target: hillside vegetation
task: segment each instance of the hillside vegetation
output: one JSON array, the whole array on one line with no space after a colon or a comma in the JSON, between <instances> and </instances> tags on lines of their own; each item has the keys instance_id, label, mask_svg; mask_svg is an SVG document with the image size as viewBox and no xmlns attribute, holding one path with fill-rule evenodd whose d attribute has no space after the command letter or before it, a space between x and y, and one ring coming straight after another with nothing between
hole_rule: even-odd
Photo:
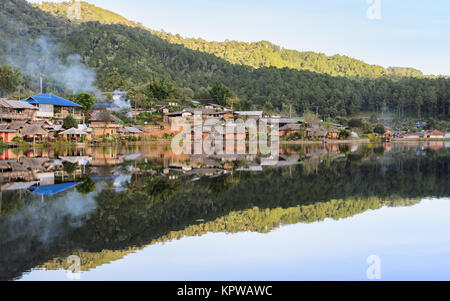
<instances>
[{"instance_id":1,"label":"hillside vegetation","mask_svg":"<svg viewBox=\"0 0 450 301\"><path fill-rule=\"evenodd\" d=\"M268 41L263 41L251 43L234 41L215 42L202 39L187 38L177 35L145 28L142 24L131 21L117 14L85 2L80 2L81 18L74 22L84 22L97 21L103 24L117 24L140 27L149 31L153 34L173 44L180 44L190 49L212 54L234 64L244 65L256 68L266 67L289 68L299 70L305 70L337 76L360 77L368 77L373 78L383 76L422 77L422 72L412 68L393 67L386 69L380 66L368 64L360 60L341 55L327 56L321 53L307 52L285 49ZM60 3L44 2L35 6L56 16L65 18L71 4L67 2Z\"/></svg>"},{"instance_id":2,"label":"hillside vegetation","mask_svg":"<svg viewBox=\"0 0 450 301\"><path fill-rule=\"evenodd\" d=\"M450 80L442 78L436 79L402 78L398 80L392 80L385 77L374 79L351 79L343 77L334 77L324 74L287 68L265 67L255 69L248 66L234 65L212 55L188 49L182 46L171 44L151 34L146 30L119 25L101 25L97 23L86 23L81 30L75 32L65 39L66 43L71 51L78 51L89 65L96 70L100 83L107 80L108 72L117 71L130 86L143 84L150 78L167 78L178 86L192 92L195 98L204 88L212 86L216 82L221 82L230 88L240 99L249 100L258 107L265 106L267 110L287 111L290 104L299 113L307 111L318 111L320 115L325 117L352 116L362 111L380 112L382 108L387 107L399 117L410 115L419 117L432 116L448 118L449 102Z\"/></svg>"},{"instance_id":3,"label":"hillside vegetation","mask_svg":"<svg viewBox=\"0 0 450 301\"><path fill-rule=\"evenodd\" d=\"M377 78L331 76L327 74L289 68L265 67L255 68L245 65L233 64L212 54L190 49L182 45L172 44L149 31L138 26L118 25L109 25L98 22L91 22L76 24L66 19L56 17L32 6L24 0L1 0L0 7L0 61L5 60L13 64L6 54L11 52L19 62L26 56L30 47L36 48L36 42L40 37L45 36L59 43L55 53L63 61L67 61L71 54L79 54L83 62L96 72L96 84L99 89L130 89L146 95L149 90L148 84L160 79L170 84L177 93L162 94L156 98L162 101L172 98L211 101L210 88L218 82L228 87L238 99L235 108L263 108L267 111L289 112L290 106L299 114L308 111L318 112L322 118L355 116L363 112L380 112L385 108L399 118L410 116L421 118L433 117L443 119L449 119L450 89L450 78L431 78L402 77L394 79L385 76ZM38 65L33 72L25 72L24 89L38 91L39 70L49 63L38 58L32 63ZM44 83L44 90L70 96L72 92L46 79ZM143 97L142 102L151 105L152 99Z\"/></svg>"}]
</instances>

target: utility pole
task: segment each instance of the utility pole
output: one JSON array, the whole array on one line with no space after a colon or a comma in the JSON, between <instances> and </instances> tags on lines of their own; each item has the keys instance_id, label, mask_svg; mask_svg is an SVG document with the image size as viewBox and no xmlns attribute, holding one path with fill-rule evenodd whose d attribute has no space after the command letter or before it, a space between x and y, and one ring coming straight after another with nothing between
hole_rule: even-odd
<instances>
[{"instance_id":1,"label":"utility pole","mask_svg":"<svg viewBox=\"0 0 450 301\"><path fill-rule=\"evenodd\" d=\"M44 93L43 92L43 75L44 74L40 73L40 94Z\"/></svg>"}]
</instances>

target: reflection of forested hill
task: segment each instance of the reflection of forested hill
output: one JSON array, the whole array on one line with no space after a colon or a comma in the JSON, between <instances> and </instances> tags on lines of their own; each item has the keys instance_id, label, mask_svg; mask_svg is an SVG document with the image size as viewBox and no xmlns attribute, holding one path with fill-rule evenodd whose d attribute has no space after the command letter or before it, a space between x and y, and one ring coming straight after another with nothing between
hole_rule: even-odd
<instances>
[{"instance_id":1,"label":"reflection of forested hill","mask_svg":"<svg viewBox=\"0 0 450 301\"><path fill-rule=\"evenodd\" d=\"M199 236L213 232L219 232L234 233L251 231L253 232L268 233L281 225L322 221L327 218L340 219L352 216L368 210L373 210L378 209L384 206L408 206L417 204L421 199L397 199L383 200L376 198L371 198L367 199L343 200L331 200L327 202L320 202L309 205L284 208L263 209L256 207L241 211L234 211L227 215L208 222L191 225L183 230L177 231L172 231L150 242L149 245L158 243L162 243L189 236ZM99 252L90 252L78 251L73 253L81 258L82 268L83 271L120 259L127 255L145 247L131 248L124 250L103 250ZM49 270L66 269L70 266L65 257L62 258L58 257L38 267Z\"/></svg>"},{"instance_id":2,"label":"reflection of forested hill","mask_svg":"<svg viewBox=\"0 0 450 301\"><path fill-rule=\"evenodd\" d=\"M337 219L350 216L386 205L404 205L416 202L402 200L426 197L446 197L450 195L449 171L450 155L446 149L439 151L426 151L417 156L415 151L402 151L376 158L370 149L363 149L340 160L323 160L318 167L310 168L300 165L283 168L270 168L261 173L236 173L217 178L206 178L193 182L190 177L173 180L160 176L150 176L134 177L128 191L118 192L112 189L100 189L96 198L96 208L84 214L79 214L77 218L62 218L57 224L55 206L63 201L58 198L45 205L35 201L25 205L25 209L34 206L36 228L30 232L19 237L10 236L12 231L27 225L27 220L19 219L20 215L0 219L1 239L0 252L1 256L0 269L2 279L10 279L18 276L25 271L55 258L70 255L76 250L95 253L105 250L125 250L188 235L197 235L211 231L236 232L246 230L263 232L278 227L280 223L291 223L321 221L326 217ZM100 254L100 259L94 254L89 254L89 261L95 266L121 256L114 253ZM41 235L50 228L41 226L52 222L57 229L53 239L42 242ZM88 197L77 201L90 204ZM204 219L205 223L197 224L197 219Z\"/></svg>"}]
</instances>

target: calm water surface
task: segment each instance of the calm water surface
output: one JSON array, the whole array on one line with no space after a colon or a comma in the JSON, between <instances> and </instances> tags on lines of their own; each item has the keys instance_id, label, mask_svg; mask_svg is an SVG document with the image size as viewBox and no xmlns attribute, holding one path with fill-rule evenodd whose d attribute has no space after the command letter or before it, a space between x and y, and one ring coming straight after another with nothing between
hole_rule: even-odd
<instances>
[{"instance_id":1,"label":"calm water surface","mask_svg":"<svg viewBox=\"0 0 450 301\"><path fill-rule=\"evenodd\" d=\"M450 147L444 142L422 143L371 145L313 145L284 147L278 166L262 166L260 158L251 156L177 156L165 145L124 148L93 148L65 150L4 151L1 157L0 280L307 280L367 280L368 256L379 258L381 280L450 280L450 170ZM75 262L66 261L71 254L79 257L81 271L75 274L67 272Z\"/></svg>"}]
</instances>

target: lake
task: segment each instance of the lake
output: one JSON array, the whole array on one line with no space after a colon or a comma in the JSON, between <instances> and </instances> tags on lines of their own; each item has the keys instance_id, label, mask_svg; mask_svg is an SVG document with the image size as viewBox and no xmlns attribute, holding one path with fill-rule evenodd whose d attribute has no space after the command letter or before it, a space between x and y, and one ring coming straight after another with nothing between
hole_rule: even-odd
<instances>
[{"instance_id":1,"label":"lake","mask_svg":"<svg viewBox=\"0 0 450 301\"><path fill-rule=\"evenodd\" d=\"M259 156L235 155L175 155L168 145L144 145L129 147L95 147L55 150L39 149L26 151L10 149L0 153L1 186L0 211L0 280L58 280L62 281L93 280L401 280L450 280L450 167L450 146L444 142L409 142L378 145L362 144L321 144L282 146L277 165L265 165Z\"/></svg>"}]
</instances>

